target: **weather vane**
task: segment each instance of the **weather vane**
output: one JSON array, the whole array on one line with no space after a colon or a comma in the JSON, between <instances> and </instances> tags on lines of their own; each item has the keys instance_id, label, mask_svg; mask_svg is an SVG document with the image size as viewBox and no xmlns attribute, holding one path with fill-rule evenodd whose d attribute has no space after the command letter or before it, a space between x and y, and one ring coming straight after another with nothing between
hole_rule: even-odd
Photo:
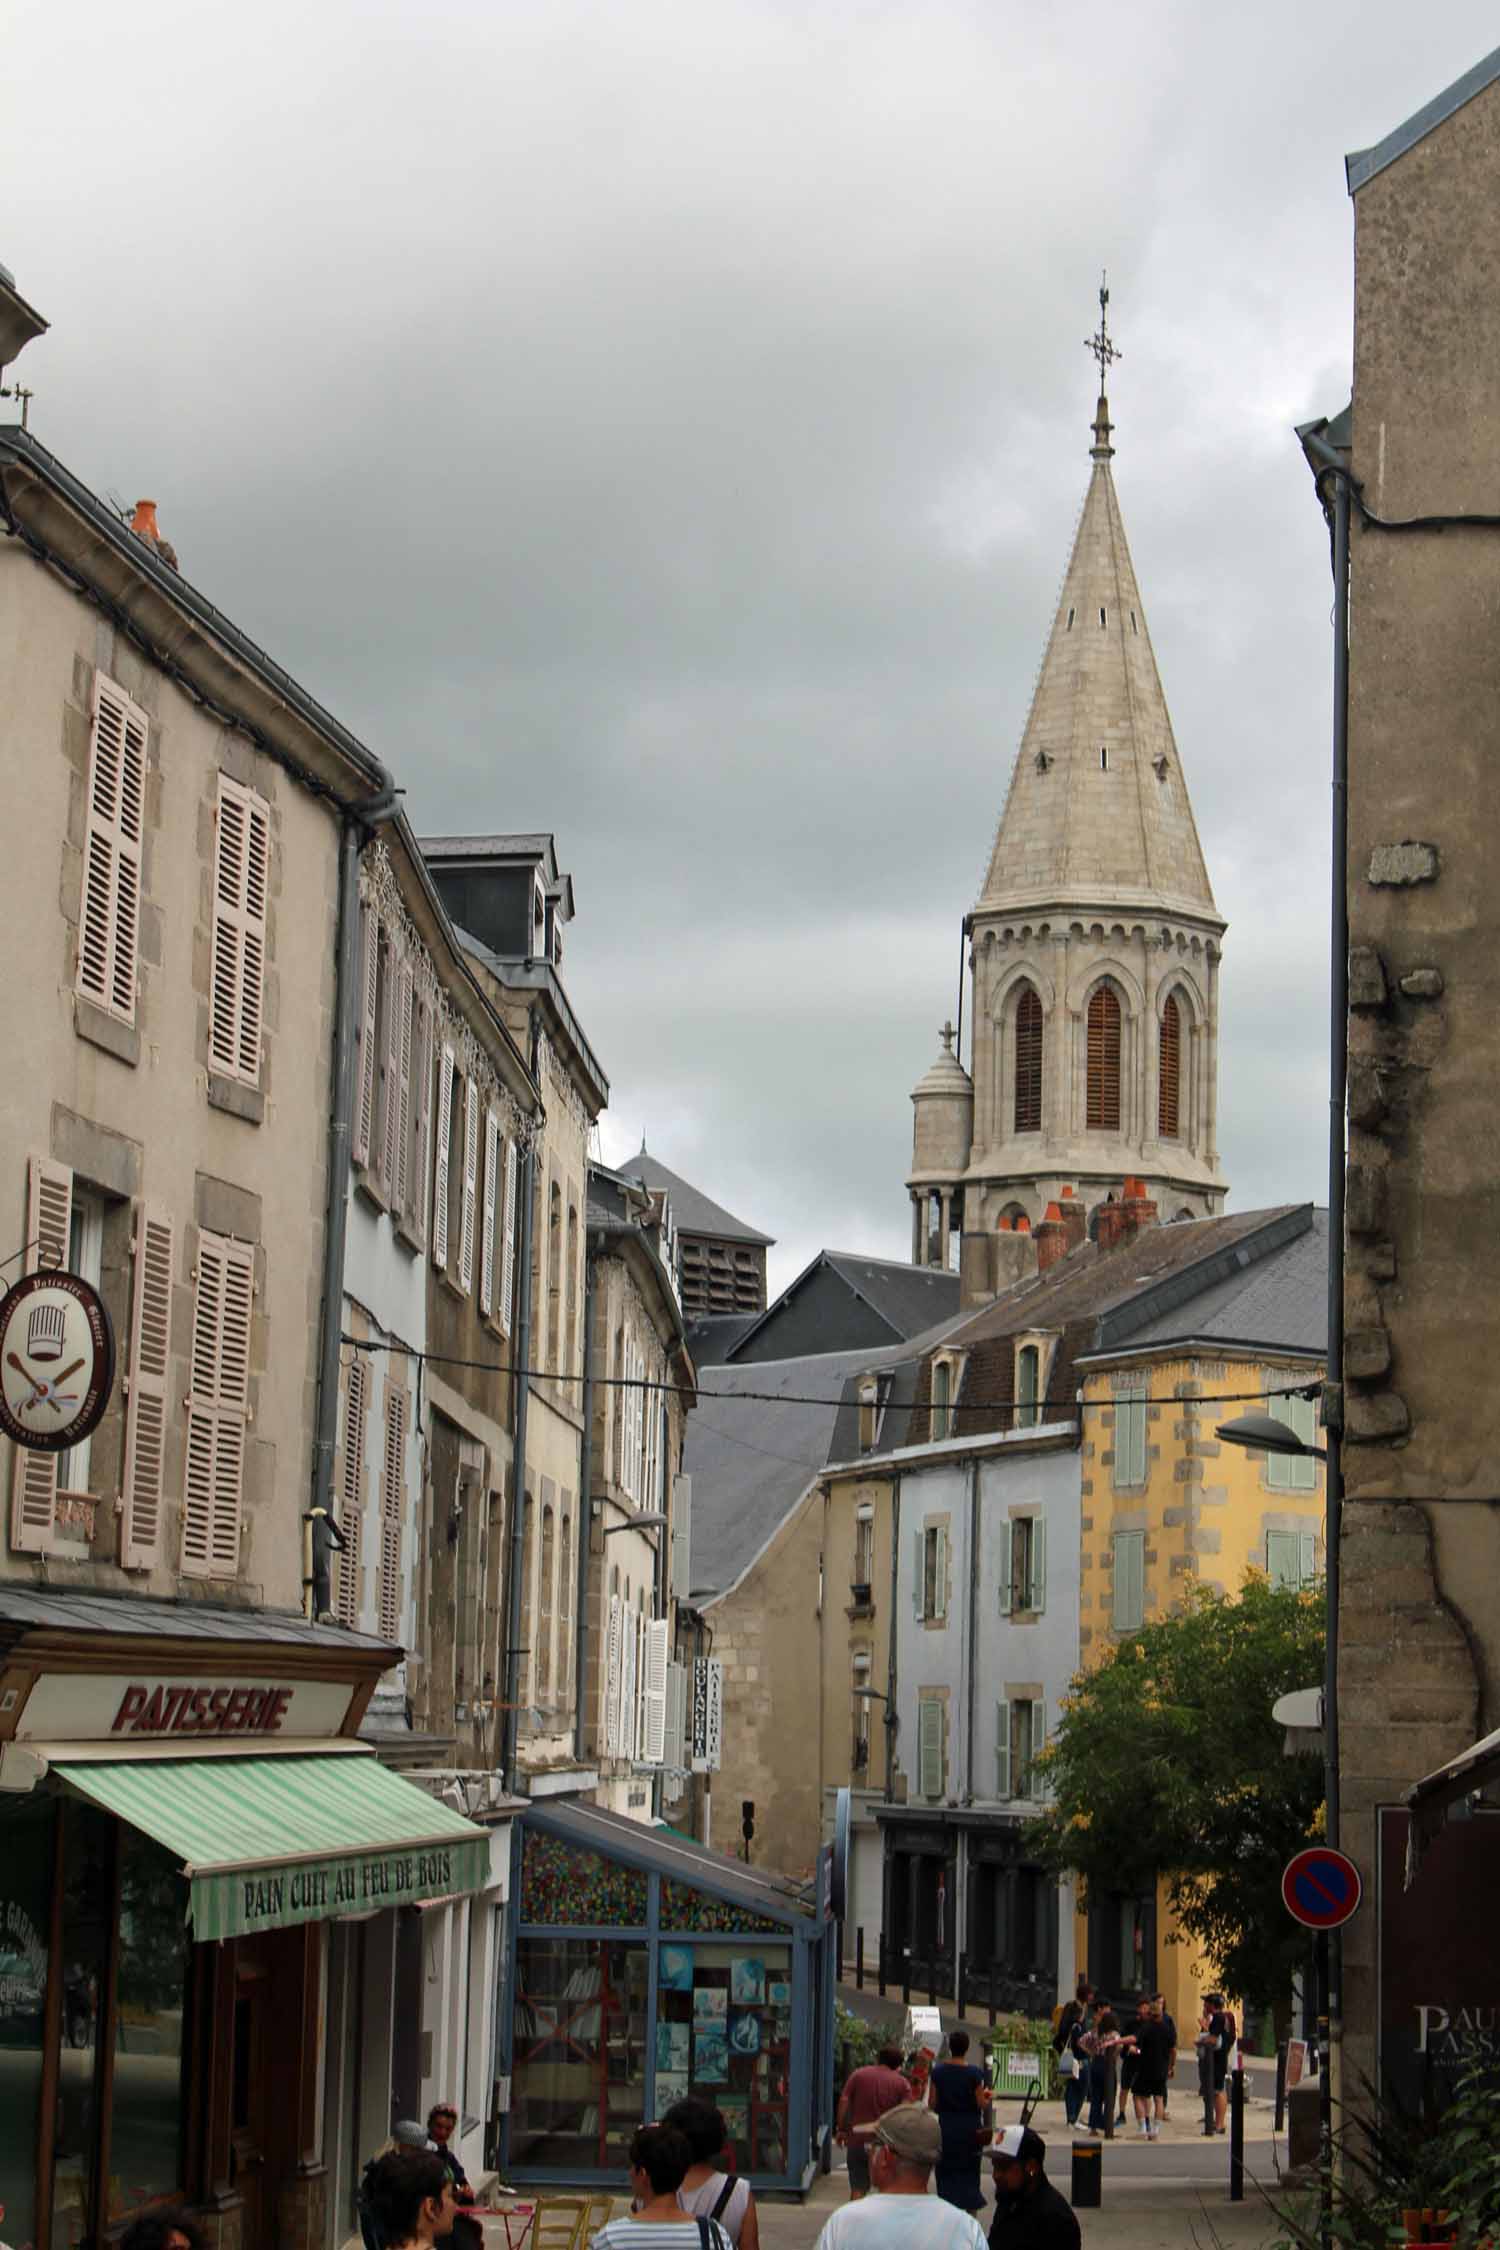
<instances>
[{"instance_id":1,"label":"weather vane","mask_svg":"<svg viewBox=\"0 0 1500 2250\"><path fill-rule=\"evenodd\" d=\"M1102 273L1099 295L1101 317L1098 332L1086 341L1086 347L1098 362L1100 371L1100 393L1106 389L1108 367L1122 355L1109 337L1107 327L1107 314L1110 294L1107 284L1107 273Z\"/></svg>"}]
</instances>

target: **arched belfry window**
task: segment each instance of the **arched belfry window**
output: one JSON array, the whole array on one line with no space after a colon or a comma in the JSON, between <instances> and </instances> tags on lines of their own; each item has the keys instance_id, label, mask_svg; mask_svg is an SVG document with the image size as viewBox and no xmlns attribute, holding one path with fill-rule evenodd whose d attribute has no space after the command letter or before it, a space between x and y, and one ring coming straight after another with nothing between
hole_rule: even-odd
<instances>
[{"instance_id":1,"label":"arched belfry window","mask_svg":"<svg viewBox=\"0 0 1500 2250\"><path fill-rule=\"evenodd\" d=\"M1021 987L1015 1011L1014 1030L1015 1093L1014 1098L1014 1131L1019 1132L1039 1132L1041 1128L1043 1050L1043 1017L1040 999L1034 988L1027 982Z\"/></svg>"},{"instance_id":2,"label":"arched belfry window","mask_svg":"<svg viewBox=\"0 0 1500 2250\"><path fill-rule=\"evenodd\" d=\"M1163 1008L1159 1037L1159 1111L1158 1130L1161 1137L1177 1138L1180 1134L1181 1090L1181 1017L1177 1000L1169 995Z\"/></svg>"},{"instance_id":3,"label":"arched belfry window","mask_svg":"<svg viewBox=\"0 0 1500 2250\"><path fill-rule=\"evenodd\" d=\"M1119 1132L1121 1123L1121 1011L1118 997L1110 984L1102 983L1092 992L1087 1011L1087 1038L1086 1123L1087 1129Z\"/></svg>"}]
</instances>

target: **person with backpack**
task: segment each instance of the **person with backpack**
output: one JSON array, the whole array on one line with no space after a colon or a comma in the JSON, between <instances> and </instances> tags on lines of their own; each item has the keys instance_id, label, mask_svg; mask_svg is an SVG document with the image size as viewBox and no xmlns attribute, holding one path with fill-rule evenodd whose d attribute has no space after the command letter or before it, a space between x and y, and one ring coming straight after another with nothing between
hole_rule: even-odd
<instances>
[{"instance_id":1,"label":"person with backpack","mask_svg":"<svg viewBox=\"0 0 1500 2250\"><path fill-rule=\"evenodd\" d=\"M634 2207L628 2215L609 2221L592 2236L592 2250L730 2250L729 2238L718 2220L683 2209L678 2193L692 2164L692 2152L683 2132L664 2122L638 2127L629 2143L628 2160Z\"/></svg>"},{"instance_id":2,"label":"person with backpack","mask_svg":"<svg viewBox=\"0 0 1500 2250\"><path fill-rule=\"evenodd\" d=\"M1070 2129L1076 2125L1087 2091L1087 2059L1080 2051L1079 2040L1091 2023L1094 1997L1092 1988L1081 1979L1077 1994L1058 2011L1052 2042L1057 2058L1057 2072L1062 2081L1066 2123Z\"/></svg>"},{"instance_id":3,"label":"person with backpack","mask_svg":"<svg viewBox=\"0 0 1500 2250\"><path fill-rule=\"evenodd\" d=\"M709 2217L721 2227L736 2250L759 2250L758 2215L748 2180L719 2168L728 2140L726 2122L717 2107L704 2099L689 2097L672 2104L662 2121L676 2128L686 2139L693 2159L676 2194L683 2210L693 2215Z\"/></svg>"}]
</instances>

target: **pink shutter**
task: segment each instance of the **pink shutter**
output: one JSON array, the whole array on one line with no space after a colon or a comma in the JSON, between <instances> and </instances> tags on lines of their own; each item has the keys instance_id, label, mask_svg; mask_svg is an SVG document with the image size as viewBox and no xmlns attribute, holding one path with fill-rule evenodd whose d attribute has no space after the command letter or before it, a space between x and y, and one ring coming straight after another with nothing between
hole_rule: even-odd
<instances>
[{"instance_id":1,"label":"pink shutter","mask_svg":"<svg viewBox=\"0 0 1500 2250\"><path fill-rule=\"evenodd\" d=\"M233 1577L238 1569L251 1322L253 1309L253 1253L248 1245L200 1232L188 1420L182 1567L186 1575Z\"/></svg>"},{"instance_id":2,"label":"pink shutter","mask_svg":"<svg viewBox=\"0 0 1500 2250\"><path fill-rule=\"evenodd\" d=\"M483 1194L481 1209L480 1275L479 1299L481 1312L489 1316L494 1304L494 1255L499 1129L497 1113L489 1107L485 1115Z\"/></svg>"},{"instance_id":3,"label":"pink shutter","mask_svg":"<svg viewBox=\"0 0 1500 2250\"><path fill-rule=\"evenodd\" d=\"M147 754L147 722L145 716L114 683L95 673L77 981L80 992L126 1022L135 1020L141 863Z\"/></svg>"},{"instance_id":4,"label":"pink shutter","mask_svg":"<svg viewBox=\"0 0 1500 2250\"><path fill-rule=\"evenodd\" d=\"M464 1084L464 1156L462 1201L460 1227L459 1284L466 1297L472 1285L477 1183L479 1094L477 1082L466 1078Z\"/></svg>"},{"instance_id":5,"label":"pink shutter","mask_svg":"<svg viewBox=\"0 0 1500 2250\"><path fill-rule=\"evenodd\" d=\"M450 1152L455 1065L454 1052L445 1046L440 1056L437 1120L433 1160L434 1179L431 1254L433 1263L440 1269L446 1269L448 1254Z\"/></svg>"},{"instance_id":6,"label":"pink shutter","mask_svg":"<svg viewBox=\"0 0 1500 2250\"><path fill-rule=\"evenodd\" d=\"M160 1547L169 1365L174 1232L169 1216L142 1204L136 1210L131 1340L122 1489L120 1560L126 1569L147 1569L157 1561Z\"/></svg>"},{"instance_id":7,"label":"pink shutter","mask_svg":"<svg viewBox=\"0 0 1500 2250\"><path fill-rule=\"evenodd\" d=\"M355 1163L369 1165L375 1112L377 1057L376 1053L379 945L379 919L373 908L365 904L360 910L361 974L361 1009L359 1029L358 1076L353 1116L352 1153Z\"/></svg>"},{"instance_id":8,"label":"pink shutter","mask_svg":"<svg viewBox=\"0 0 1500 2250\"><path fill-rule=\"evenodd\" d=\"M404 1390L391 1390L387 1395L385 1450L382 1479L379 1596L379 1630L381 1638L392 1644L400 1641L402 1597L401 1566L407 1396Z\"/></svg>"},{"instance_id":9,"label":"pink shutter","mask_svg":"<svg viewBox=\"0 0 1500 2250\"><path fill-rule=\"evenodd\" d=\"M33 1156L29 1168L25 1271L68 1266L71 1224L72 1170L47 1158ZM14 1447L11 1542L14 1552L46 1553L54 1546L59 1454Z\"/></svg>"},{"instance_id":10,"label":"pink shutter","mask_svg":"<svg viewBox=\"0 0 1500 2250\"><path fill-rule=\"evenodd\" d=\"M358 1626L362 1511L363 1454L367 1372L364 1354L354 1351L347 1372L342 1458L339 1483L340 1507L338 1526L345 1546L336 1559L337 1569L334 1607L339 1623L352 1628Z\"/></svg>"}]
</instances>

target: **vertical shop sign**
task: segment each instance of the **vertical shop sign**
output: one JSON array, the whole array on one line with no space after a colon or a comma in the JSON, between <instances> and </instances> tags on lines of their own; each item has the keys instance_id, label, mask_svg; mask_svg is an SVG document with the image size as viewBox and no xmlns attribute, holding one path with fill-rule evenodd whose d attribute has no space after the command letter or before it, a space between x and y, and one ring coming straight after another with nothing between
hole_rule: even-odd
<instances>
[{"instance_id":1,"label":"vertical shop sign","mask_svg":"<svg viewBox=\"0 0 1500 2250\"><path fill-rule=\"evenodd\" d=\"M719 1770L721 1757L723 1665L719 1659L696 1659L693 1668L692 1743L692 1770L698 1773Z\"/></svg>"}]
</instances>

